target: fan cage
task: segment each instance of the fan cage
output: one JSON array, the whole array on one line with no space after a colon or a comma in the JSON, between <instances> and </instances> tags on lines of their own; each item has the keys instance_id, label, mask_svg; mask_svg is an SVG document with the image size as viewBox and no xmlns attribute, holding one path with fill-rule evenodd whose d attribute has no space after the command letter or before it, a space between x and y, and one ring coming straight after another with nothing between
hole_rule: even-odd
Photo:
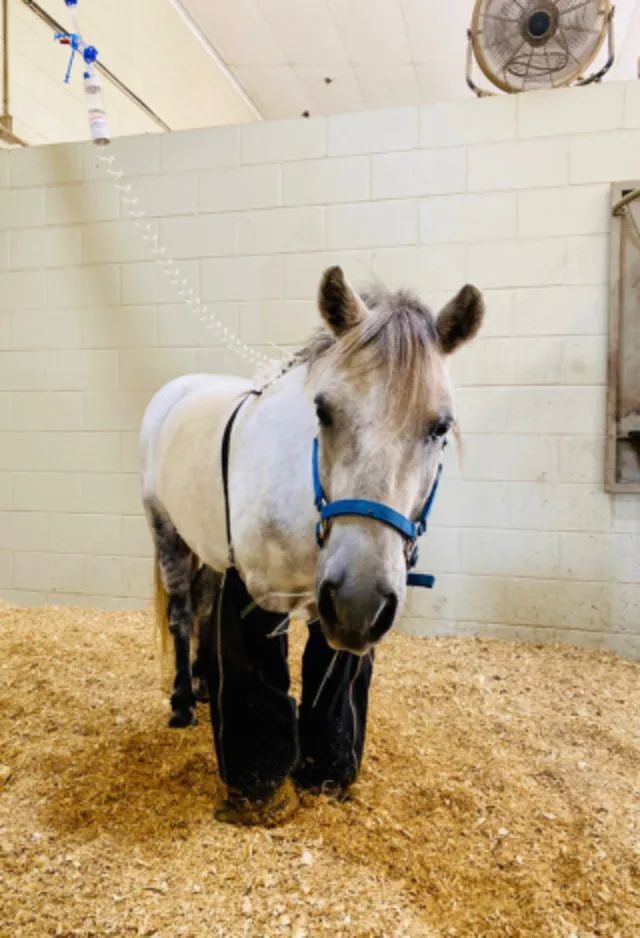
<instances>
[{"instance_id":1,"label":"fan cage","mask_svg":"<svg viewBox=\"0 0 640 938\"><path fill-rule=\"evenodd\" d=\"M595 9L594 19L602 19L596 40L581 57L576 57L574 68L564 72L561 80L554 79L554 69L549 67L544 78L537 76L528 82L526 71L521 85L507 78L505 66L501 70L505 77L491 64L489 55L485 54L483 20L492 16L491 7L495 5L492 0L476 0L470 32L470 44L480 69L488 80L499 89L507 93L519 93L527 90L565 87L575 82L586 83L599 79L613 61L612 52L609 61L603 70L591 78L583 80L582 76L598 57L608 32L612 51L611 22L613 10L610 0L571 0L570 5L558 15L560 16L591 4ZM526 19L530 21L537 12L548 11L551 15L565 5L563 0L512 0L513 16L509 21L522 27ZM535 52L536 48L546 49L545 44L530 35L529 48ZM469 81L472 88L479 94L488 94L478 89ZM521 48L526 46L527 40L521 35Z\"/></svg>"}]
</instances>

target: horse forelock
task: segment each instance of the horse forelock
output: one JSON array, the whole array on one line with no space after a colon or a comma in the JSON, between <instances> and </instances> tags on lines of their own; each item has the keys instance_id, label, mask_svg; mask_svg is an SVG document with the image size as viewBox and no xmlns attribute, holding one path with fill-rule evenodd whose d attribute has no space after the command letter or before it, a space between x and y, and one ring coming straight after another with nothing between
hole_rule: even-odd
<instances>
[{"instance_id":1,"label":"horse forelock","mask_svg":"<svg viewBox=\"0 0 640 938\"><path fill-rule=\"evenodd\" d=\"M442 369L437 365L440 355L434 317L428 308L411 292L403 290L392 292L376 285L361 291L360 296L370 312L363 321L338 339L329 330L320 330L298 356L298 362L307 364L311 372L317 364L324 363L347 370L355 380L369 378L375 371L385 383L384 399L386 414L393 422L396 429L415 419L424 422L425 415L434 409Z\"/></svg>"}]
</instances>

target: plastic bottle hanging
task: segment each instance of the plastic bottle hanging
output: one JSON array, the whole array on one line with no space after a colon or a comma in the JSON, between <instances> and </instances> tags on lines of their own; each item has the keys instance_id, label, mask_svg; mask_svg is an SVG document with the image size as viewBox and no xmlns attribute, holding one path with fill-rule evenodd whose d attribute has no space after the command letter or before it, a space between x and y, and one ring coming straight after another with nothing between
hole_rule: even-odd
<instances>
[{"instance_id":1,"label":"plastic bottle hanging","mask_svg":"<svg viewBox=\"0 0 640 938\"><path fill-rule=\"evenodd\" d=\"M84 88L90 128L93 141L98 145L102 146L110 143L111 135L104 104L102 84L96 69L92 63L88 63L84 75Z\"/></svg>"}]
</instances>

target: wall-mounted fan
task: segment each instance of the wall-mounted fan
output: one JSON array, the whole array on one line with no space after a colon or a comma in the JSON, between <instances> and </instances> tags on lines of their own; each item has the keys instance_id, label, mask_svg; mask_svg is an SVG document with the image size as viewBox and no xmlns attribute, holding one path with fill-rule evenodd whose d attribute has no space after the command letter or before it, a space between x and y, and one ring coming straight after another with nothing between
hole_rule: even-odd
<instances>
[{"instance_id":1,"label":"wall-mounted fan","mask_svg":"<svg viewBox=\"0 0 640 938\"><path fill-rule=\"evenodd\" d=\"M473 56L484 74L500 90L511 93L599 81L612 65L614 59L613 38L613 8L609 0L476 0L469 36L467 63L467 83L478 96L492 94L477 87L472 78ZM600 70L585 78L585 73L598 54L606 38L608 38L608 59Z\"/></svg>"}]
</instances>

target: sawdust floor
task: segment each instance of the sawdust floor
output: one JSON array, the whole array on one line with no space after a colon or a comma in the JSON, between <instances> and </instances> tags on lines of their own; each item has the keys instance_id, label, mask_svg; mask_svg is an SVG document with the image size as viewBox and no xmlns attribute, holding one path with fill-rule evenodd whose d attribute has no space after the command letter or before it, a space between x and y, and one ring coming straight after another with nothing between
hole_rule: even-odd
<instances>
[{"instance_id":1,"label":"sawdust floor","mask_svg":"<svg viewBox=\"0 0 640 938\"><path fill-rule=\"evenodd\" d=\"M466 640L423 640L395 635L380 649L374 683L369 737L362 777L349 804L308 797L296 819L275 831L236 829L214 823L212 812L219 791L206 708L198 728L179 732L166 729L167 702L160 691L151 618L147 613L114 614L70 609L22 610L0 605L0 932L12 938L83 935L254 938L335 938L357 936L447 938L640 937L640 667L605 653ZM293 639L292 662L299 658L302 636Z\"/></svg>"}]
</instances>

